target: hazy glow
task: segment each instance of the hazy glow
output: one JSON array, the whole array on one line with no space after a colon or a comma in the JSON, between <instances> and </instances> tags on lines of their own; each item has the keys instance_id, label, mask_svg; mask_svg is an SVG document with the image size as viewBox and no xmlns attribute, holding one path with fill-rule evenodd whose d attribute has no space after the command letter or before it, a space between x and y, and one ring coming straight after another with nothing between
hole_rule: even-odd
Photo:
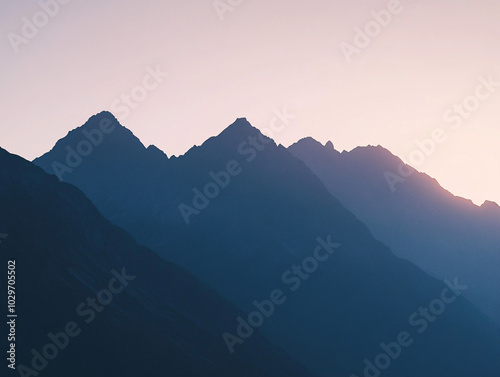
<instances>
[{"instance_id":1,"label":"hazy glow","mask_svg":"<svg viewBox=\"0 0 500 377\"><path fill-rule=\"evenodd\" d=\"M369 11L386 9L388 1L279 0L271 1L245 0L221 21L213 8L211 0L119 1L73 0L61 7L59 13L16 55L6 35L10 32L20 33L23 17L31 18L40 8L36 1L18 0L14 2L1 1L1 25L0 59L1 146L28 159L37 157L52 147L55 141L99 111L111 108L112 102L141 82L148 67L159 66L172 74L121 122L147 144L155 144L169 155L183 154L187 149L218 133L236 118L245 116L258 128L268 127L274 111L286 108L297 117L285 129L273 137L287 146L305 135L322 141L332 140L337 149L351 149L358 145L381 144L405 160L415 148L414 140L428 138L436 127L443 127L450 137L417 168L438 179L444 187L479 204L488 199L500 202L500 149L498 145L500 134L500 88L467 119L459 130L454 130L442 120L446 110L475 92L478 77L492 75L500 82L499 22L500 2L495 0L400 1L404 9L349 65L338 46L342 42L353 43L355 26L362 28L372 17Z\"/></svg>"}]
</instances>

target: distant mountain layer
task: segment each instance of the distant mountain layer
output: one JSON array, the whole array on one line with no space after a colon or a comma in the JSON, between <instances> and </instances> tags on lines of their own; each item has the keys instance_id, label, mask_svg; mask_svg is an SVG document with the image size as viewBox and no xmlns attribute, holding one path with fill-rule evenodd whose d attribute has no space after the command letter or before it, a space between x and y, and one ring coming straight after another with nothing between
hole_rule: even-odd
<instances>
[{"instance_id":1,"label":"distant mountain layer","mask_svg":"<svg viewBox=\"0 0 500 377\"><path fill-rule=\"evenodd\" d=\"M145 148L131 132L120 125L110 113L100 113L59 141L51 151L34 162L83 190L106 217L130 232L141 242L151 247L165 259L180 264L251 315L249 321L308 367L324 376L362 376L367 369L378 368L388 377L498 376L500 364L495 351L500 344L498 329L462 297L454 299L448 285L430 277L408 262L394 256L388 247L374 239L367 227L330 194L323 184L306 166L286 149L265 137L244 119L239 119L220 134L177 158L169 158L155 147ZM273 296L277 289L287 297L263 322L251 314L259 303ZM88 139L89 134L108 122L112 128L81 161L71 151L84 152L82 142ZM236 318L225 323L227 333L240 334ZM402 333L400 341L408 346L398 354L395 342ZM235 355L247 346L239 343L234 346ZM60 165L75 165L63 174ZM393 351L383 351L382 344L391 344ZM437 315L426 317L430 306ZM386 364L390 352L394 357ZM456 276L447 276L452 283Z\"/></svg>"},{"instance_id":2,"label":"distant mountain layer","mask_svg":"<svg viewBox=\"0 0 500 377\"><path fill-rule=\"evenodd\" d=\"M31 163L0 149L0 229L9 235L0 243L3 265L7 270L7 260L15 260L17 305L16 364L20 376L115 376L194 376L290 376L303 377L312 375L257 333L237 355L230 355L221 336L229 323L242 313L183 269L161 259L149 249L138 245L132 237L103 218L92 204L76 187L59 181Z\"/></svg>"},{"instance_id":3,"label":"distant mountain layer","mask_svg":"<svg viewBox=\"0 0 500 377\"><path fill-rule=\"evenodd\" d=\"M395 254L411 261L426 271L441 279L450 276L459 276L469 288L463 294L500 325L500 301L497 290L500 285L500 207L492 202L487 202L480 207L467 200L454 196L440 186L436 180L405 165L396 157L382 147L360 147L348 152L338 153L331 143L324 146L309 137L289 147L289 151L307 165L325 185L329 191L366 224L377 238L391 247Z\"/></svg>"}]
</instances>

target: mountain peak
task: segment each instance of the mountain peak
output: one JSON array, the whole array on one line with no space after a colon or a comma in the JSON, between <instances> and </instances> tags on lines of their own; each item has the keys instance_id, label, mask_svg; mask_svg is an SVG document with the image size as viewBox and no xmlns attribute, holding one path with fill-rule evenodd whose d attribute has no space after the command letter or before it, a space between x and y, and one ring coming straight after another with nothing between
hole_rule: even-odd
<instances>
[{"instance_id":1,"label":"mountain peak","mask_svg":"<svg viewBox=\"0 0 500 377\"><path fill-rule=\"evenodd\" d=\"M244 118L238 118L230 125L219 134L216 138L217 139L231 143L231 145L238 145L245 140L250 136L259 136L270 139L266 136L263 135L259 129L251 125L251 124L247 119L243 117Z\"/></svg>"},{"instance_id":2,"label":"mountain peak","mask_svg":"<svg viewBox=\"0 0 500 377\"><path fill-rule=\"evenodd\" d=\"M56 174L62 181L62 176L70 173L81 164L86 165L89 163L106 160L112 161L133 160L134 156L138 156L146 150L144 146L138 138L128 129L122 126L114 115L106 110L92 116L81 126L68 132L66 136L57 141L51 151L32 161L50 174Z\"/></svg>"},{"instance_id":3,"label":"mountain peak","mask_svg":"<svg viewBox=\"0 0 500 377\"><path fill-rule=\"evenodd\" d=\"M326 148L333 150L335 150L333 143L329 140L325 145Z\"/></svg>"},{"instance_id":4,"label":"mountain peak","mask_svg":"<svg viewBox=\"0 0 500 377\"><path fill-rule=\"evenodd\" d=\"M238 118L230 125L223 131L219 134L219 136L224 134L227 133L245 132L246 133L251 132L255 132L256 128L251 125L247 118L243 117L242 118Z\"/></svg>"},{"instance_id":5,"label":"mountain peak","mask_svg":"<svg viewBox=\"0 0 500 377\"><path fill-rule=\"evenodd\" d=\"M289 146L289 149L296 150L304 150L308 151L313 150L321 150L323 149L323 145L318 141L311 137L305 137L296 142Z\"/></svg>"},{"instance_id":6,"label":"mountain peak","mask_svg":"<svg viewBox=\"0 0 500 377\"><path fill-rule=\"evenodd\" d=\"M375 146L373 145L369 145L367 146L359 146L355 148L348 153L361 158L371 159L379 161L383 161L387 162L391 161L395 161L395 159L400 160L398 157L393 154L387 149L380 145Z\"/></svg>"},{"instance_id":7,"label":"mountain peak","mask_svg":"<svg viewBox=\"0 0 500 377\"><path fill-rule=\"evenodd\" d=\"M331 141L327 141L324 145L320 142L311 137L305 137L290 146L289 149L294 151L298 154L300 150L305 153L309 153L312 151L317 151L321 153L332 154L336 155L340 153L335 148Z\"/></svg>"},{"instance_id":8,"label":"mountain peak","mask_svg":"<svg viewBox=\"0 0 500 377\"><path fill-rule=\"evenodd\" d=\"M500 208L500 207L497 203L492 201L487 200L480 206L482 209L491 210L499 210Z\"/></svg>"},{"instance_id":9,"label":"mountain peak","mask_svg":"<svg viewBox=\"0 0 500 377\"><path fill-rule=\"evenodd\" d=\"M149 156L153 159L159 162L164 161L168 161L169 159L167 155L160 149L154 145L149 145L146 150Z\"/></svg>"},{"instance_id":10,"label":"mountain peak","mask_svg":"<svg viewBox=\"0 0 500 377\"><path fill-rule=\"evenodd\" d=\"M118 123L118 121L116 117L110 112L106 110L104 110L94 115L89 118L89 121L95 119L99 120L104 119L109 119Z\"/></svg>"},{"instance_id":11,"label":"mountain peak","mask_svg":"<svg viewBox=\"0 0 500 377\"><path fill-rule=\"evenodd\" d=\"M310 146L315 146L322 147L322 144L318 141L311 137L306 137L301 139L295 143L293 144L302 144Z\"/></svg>"}]
</instances>

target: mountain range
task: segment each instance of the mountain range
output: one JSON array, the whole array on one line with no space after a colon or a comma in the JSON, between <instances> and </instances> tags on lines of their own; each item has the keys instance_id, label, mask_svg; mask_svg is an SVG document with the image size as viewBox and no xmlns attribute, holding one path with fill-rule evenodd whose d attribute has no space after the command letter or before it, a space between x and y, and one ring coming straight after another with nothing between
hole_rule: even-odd
<instances>
[{"instance_id":1,"label":"mountain range","mask_svg":"<svg viewBox=\"0 0 500 377\"><path fill-rule=\"evenodd\" d=\"M500 285L500 275L498 271L500 264L500 208L495 202L486 202L480 207L468 200L455 196L441 187L436 180L406 165L398 158L380 146L359 147L349 152L337 152L331 142L323 145L311 138L306 138L289 147L290 152L305 163L324 184L327 189L368 226L376 238L388 245L395 254L414 263L425 271L440 279L450 276L460 276L462 281L469 287L464 295L500 326L500 301L496 290ZM392 175L398 175L398 179L391 181Z\"/></svg>"},{"instance_id":2,"label":"mountain range","mask_svg":"<svg viewBox=\"0 0 500 377\"><path fill-rule=\"evenodd\" d=\"M16 327L14 343L16 368L20 376L155 376L287 376L306 377L312 374L257 332L235 356L229 353L220 335L226 328L226 324L244 313L181 267L163 260L147 247L139 245L131 236L105 219L83 193L75 186L62 182L26 160L0 149L0 227L7 235L0 245L6 269L8 259L15 265ZM7 288L2 292L2 302L7 302Z\"/></svg>"},{"instance_id":3,"label":"mountain range","mask_svg":"<svg viewBox=\"0 0 500 377\"><path fill-rule=\"evenodd\" d=\"M413 233L399 246L408 248L406 256L389 248L382 234L372 230L369 222L343 199L337 197L331 188L305 158L297 158L297 148L286 149L263 135L242 117L219 134L182 156L170 158L155 146L146 147L110 113L104 112L90 118L88 122L57 142L53 149L33 162L50 174L81 189L109 221L125 229L140 243L149 247L164 260L180 265L247 314L225 320L219 342L234 356L247 349L247 334L260 331L307 368L321 376L374 375L415 377L476 376L497 377L500 367L496 352L500 343L499 328L463 296L469 288L461 283L460 269L450 269L432 278L430 267L422 270L411 256L415 253L409 245L419 234ZM457 263L445 249L442 258L452 264ZM354 180L363 185L361 172L351 172ZM273 310L262 310L263 303L274 302ZM442 192L434 186L437 201ZM492 222L487 225L494 231L496 225ZM494 207L489 216L496 217Z\"/></svg>"}]
</instances>

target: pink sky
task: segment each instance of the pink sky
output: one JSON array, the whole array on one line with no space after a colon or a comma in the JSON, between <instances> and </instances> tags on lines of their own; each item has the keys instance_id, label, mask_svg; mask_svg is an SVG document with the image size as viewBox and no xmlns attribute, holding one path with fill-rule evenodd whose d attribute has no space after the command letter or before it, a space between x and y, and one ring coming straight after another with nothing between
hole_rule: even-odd
<instances>
[{"instance_id":1,"label":"pink sky","mask_svg":"<svg viewBox=\"0 0 500 377\"><path fill-rule=\"evenodd\" d=\"M150 66L171 74L155 88L147 91L146 98L128 113L114 114L147 145L155 144L169 155L178 155L218 133L238 117L246 117L257 128L267 128L276 111L285 108L295 117L284 130L273 135L276 141L286 146L307 135L324 142L330 139L338 150L349 150L359 145L382 145L407 161L417 148L414 141L429 138L438 128L448 137L416 168L433 176L446 188L479 204L487 199L500 202L500 111L500 87L494 88L485 100L487 87L480 89L481 100L476 105L472 99L483 79L500 82L500 1L494 0L391 1L276 0L272 1L245 0L219 17L211 0L121 1L72 0L60 6L57 12L16 54L8 33L22 34L23 16L31 20L42 8L35 0L0 1L1 34L0 51L1 82L0 97L2 120L0 124L0 146L31 160L49 150L57 140L98 112L112 109L113 103L142 83ZM377 35L348 62L340 47L341 43L354 44L355 28L363 29L375 19L371 12L389 9L398 10ZM474 110L467 113L457 130L442 117L464 100Z\"/></svg>"}]
</instances>

